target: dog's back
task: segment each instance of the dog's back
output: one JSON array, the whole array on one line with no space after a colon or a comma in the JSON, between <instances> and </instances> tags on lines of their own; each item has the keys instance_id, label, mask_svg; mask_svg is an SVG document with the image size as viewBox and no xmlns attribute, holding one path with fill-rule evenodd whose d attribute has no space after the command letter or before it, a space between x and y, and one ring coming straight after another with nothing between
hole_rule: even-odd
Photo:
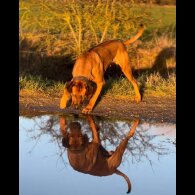
<instances>
[{"instance_id":1,"label":"dog's back","mask_svg":"<svg viewBox=\"0 0 195 195\"><path fill-rule=\"evenodd\" d=\"M121 40L111 40L100 44L89 50L89 52L92 51L96 52L100 57L101 60L103 64L104 70L108 69L107 68L113 60L115 57L117 53L117 52L121 51L126 50L125 46Z\"/></svg>"},{"instance_id":2,"label":"dog's back","mask_svg":"<svg viewBox=\"0 0 195 195\"><path fill-rule=\"evenodd\" d=\"M79 56L76 61L73 70L73 77L80 76L84 76L91 80L91 76L92 70L95 66L100 65L100 60L102 67L104 73L108 67L115 57L118 51L121 50L119 51L125 50L125 46L122 41L118 40L110 40L112 41L107 41L96 46L90 49Z\"/></svg>"}]
</instances>

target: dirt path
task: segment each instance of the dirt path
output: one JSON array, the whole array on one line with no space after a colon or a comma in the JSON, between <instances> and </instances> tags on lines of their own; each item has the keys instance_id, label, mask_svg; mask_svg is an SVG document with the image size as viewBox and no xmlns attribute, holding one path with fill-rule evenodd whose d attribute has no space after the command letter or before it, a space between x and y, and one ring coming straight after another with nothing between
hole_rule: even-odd
<instances>
[{"instance_id":1,"label":"dirt path","mask_svg":"<svg viewBox=\"0 0 195 195\"><path fill-rule=\"evenodd\" d=\"M94 109L91 114L93 115L118 119L133 119L137 117L145 121L164 122L176 123L176 101L175 97L144 97L141 103L137 104L126 99L120 100L122 99L107 98L105 97L100 100L97 105ZM70 107L64 110L59 110L59 103L60 97L52 97L48 95L39 93L34 94L30 94L24 91L21 91L19 97L19 114L25 116L32 116L46 114L59 114L64 113L71 114L69 113L75 114L79 114L82 110L77 110Z\"/></svg>"}]
</instances>

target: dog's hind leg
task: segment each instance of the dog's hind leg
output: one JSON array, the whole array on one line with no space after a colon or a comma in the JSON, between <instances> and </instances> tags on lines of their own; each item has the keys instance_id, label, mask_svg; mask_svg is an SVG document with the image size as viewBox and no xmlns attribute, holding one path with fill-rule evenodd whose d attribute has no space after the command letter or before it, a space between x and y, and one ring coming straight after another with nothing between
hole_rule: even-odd
<instances>
[{"instance_id":1,"label":"dog's hind leg","mask_svg":"<svg viewBox=\"0 0 195 195\"><path fill-rule=\"evenodd\" d=\"M140 120L134 120L133 124L127 135L120 143L114 152L111 156L110 158L109 156L108 162L109 166L111 169L116 168L121 164L122 158L126 148L129 140L134 134L138 125L139 121Z\"/></svg>"},{"instance_id":2,"label":"dog's hind leg","mask_svg":"<svg viewBox=\"0 0 195 195\"><path fill-rule=\"evenodd\" d=\"M129 61L128 53L125 51L118 53L115 59L114 58L115 63L119 65L120 66L122 71L128 79L132 84L136 95L135 99L138 104L141 100L141 95L136 81L134 77L133 76L132 71L130 66Z\"/></svg>"}]
</instances>

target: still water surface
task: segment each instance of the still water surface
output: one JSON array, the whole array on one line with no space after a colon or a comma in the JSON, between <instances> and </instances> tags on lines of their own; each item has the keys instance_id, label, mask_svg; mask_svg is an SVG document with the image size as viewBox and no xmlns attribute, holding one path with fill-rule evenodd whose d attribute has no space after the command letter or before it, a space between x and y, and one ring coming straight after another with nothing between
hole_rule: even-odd
<instances>
[{"instance_id":1,"label":"still water surface","mask_svg":"<svg viewBox=\"0 0 195 195\"><path fill-rule=\"evenodd\" d=\"M114 174L110 176L100 177L84 174L73 169L70 165L67 156L67 149L62 146L62 136L60 132L59 116L55 115L43 116L28 118L20 116L19 121L19 185L20 195L103 195L110 194L115 195L126 194L127 188L127 184L123 177ZM122 159L122 162L118 168L122 172L126 174L131 179L132 189L130 194L135 195L176 195L176 128L175 124L148 124L141 120L136 131L134 137L130 139ZM108 150L114 150L125 136L132 125L132 121L123 121L99 118L95 116L94 120L100 128L100 136L102 145ZM77 121L81 124L83 132L88 135L90 142L92 138L89 126L85 117L69 115L65 116L67 125L73 121Z\"/></svg>"}]
</instances>

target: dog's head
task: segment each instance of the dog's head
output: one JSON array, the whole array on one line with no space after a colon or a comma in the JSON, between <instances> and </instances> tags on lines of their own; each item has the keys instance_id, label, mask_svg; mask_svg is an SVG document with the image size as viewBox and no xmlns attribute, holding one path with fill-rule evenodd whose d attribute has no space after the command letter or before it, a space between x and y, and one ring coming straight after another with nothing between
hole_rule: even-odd
<instances>
[{"instance_id":1,"label":"dog's head","mask_svg":"<svg viewBox=\"0 0 195 195\"><path fill-rule=\"evenodd\" d=\"M72 122L71 124L70 122L69 129L70 127L70 132L67 132L65 136L63 137L62 141L62 145L67 148L74 152L74 151L77 152L81 151L86 145L89 141L88 137L85 133L84 136L81 131L81 127L80 123L76 122Z\"/></svg>"},{"instance_id":2,"label":"dog's head","mask_svg":"<svg viewBox=\"0 0 195 195\"><path fill-rule=\"evenodd\" d=\"M72 101L71 105L77 107L81 105L85 99L89 99L92 95L94 90L91 84L90 86L86 81L82 80L73 80L69 82L68 82L66 86L66 88L70 94L71 96Z\"/></svg>"}]
</instances>

